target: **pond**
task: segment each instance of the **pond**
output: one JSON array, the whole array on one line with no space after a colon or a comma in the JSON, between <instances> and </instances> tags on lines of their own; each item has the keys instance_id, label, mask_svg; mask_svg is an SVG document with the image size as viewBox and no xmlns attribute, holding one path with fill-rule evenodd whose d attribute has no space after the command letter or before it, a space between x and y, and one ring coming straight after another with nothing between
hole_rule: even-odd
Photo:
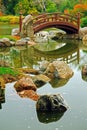
<instances>
[{"instance_id":1,"label":"pond","mask_svg":"<svg viewBox=\"0 0 87 130\"><path fill-rule=\"evenodd\" d=\"M85 64L87 64L87 47L83 46L81 42L80 41L72 40L64 41L66 40L62 41L56 41L58 42L51 41L48 43L43 43L39 44L34 47L26 47L28 46L22 47L18 47L4 48L0 48L0 60L4 60L11 64L10 65L10 66L19 68L22 67L29 67L33 68L38 69L40 64L43 60L53 61L54 60L62 60L66 62L74 72L74 73L73 77L66 82L62 81L61 83L59 82L48 83L42 87L37 89L37 93L41 95L44 94L51 94L60 93L64 98L69 106L69 108L61 117L56 113L54 116L53 114L48 116L44 115L39 115L36 111L36 102L28 98L22 98L18 96L14 88L14 86L15 82L6 84L5 95L4 93L0 91L1 96L4 99L0 101L0 129L3 130L55 130L86 130L87 128L87 80L83 79L81 73L81 66Z\"/></svg>"},{"instance_id":2,"label":"pond","mask_svg":"<svg viewBox=\"0 0 87 130\"><path fill-rule=\"evenodd\" d=\"M0 35L10 35L13 28L18 28L20 26L17 24L10 24L4 23L0 23Z\"/></svg>"}]
</instances>

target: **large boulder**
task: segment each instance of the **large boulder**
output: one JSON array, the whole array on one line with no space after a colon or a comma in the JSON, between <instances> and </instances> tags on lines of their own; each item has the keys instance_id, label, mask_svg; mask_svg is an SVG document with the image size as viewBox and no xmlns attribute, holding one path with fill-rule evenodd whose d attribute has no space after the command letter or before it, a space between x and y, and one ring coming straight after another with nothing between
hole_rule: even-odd
<instances>
[{"instance_id":1,"label":"large boulder","mask_svg":"<svg viewBox=\"0 0 87 130\"><path fill-rule=\"evenodd\" d=\"M60 113L65 112L68 108L68 107L65 102L63 98L60 94L51 94L49 95L44 95L40 96L40 97L37 102L36 105L36 110L39 111L45 112L43 111L47 112L51 112L54 111L52 112L56 111Z\"/></svg>"},{"instance_id":2,"label":"large boulder","mask_svg":"<svg viewBox=\"0 0 87 130\"><path fill-rule=\"evenodd\" d=\"M79 36L81 40L87 33L87 27L82 27L84 28L80 28L79 31Z\"/></svg>"},{"instance_id":3,"label":"large boulder","mask_svg":"<svg viewBox=\"0 0 87 130\"><path fill-rule=\"evenodd\" d=\"M56 112L51 111L53 112L44 112L40 111L42 112L38 111L37 110L37 114L38 120L42 123L46 123L44 124L55 122L61 119L61 118L64 114L65 113L61 113L54 111Z\"/></svg>"},{"instance_id":4,"label":"large boulder","mask_svg":"<svg viewBox=\"0 0 87 130\"><path fill-rule=\"evenodd\" d=\"M65 62L61 61L54 61L48 65L46 71L43 73L46 74L48 77L53 78L57 78L68 79L72 77L73 75L73 71L72 70Z\"/></svg>"},{"instance_id":5,"label":"large boulder","mask_svg":"<svg viewBox=\"0 0 87 130\"><path fill-rule=\"evenodd\" d=\"M83 43L83 45L87 46L87 34L85 35L84 35L82 39Z\"/></svg>"}]
</instances>

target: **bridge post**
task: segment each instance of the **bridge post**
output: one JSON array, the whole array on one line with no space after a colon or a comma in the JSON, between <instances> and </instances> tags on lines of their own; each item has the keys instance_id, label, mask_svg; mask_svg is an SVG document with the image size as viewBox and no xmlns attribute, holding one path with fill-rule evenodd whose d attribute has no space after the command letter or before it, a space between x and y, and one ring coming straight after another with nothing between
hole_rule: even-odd
<instances>
[{"instance_id":1,"label":"bridge post","mask_svg":"<svg viewBox=\"0 0 87 130\"><path fill-rule=\"evenodd\" d=\"M80 12L78 12L78 31L79 33L80 25Z\"/></svg>"},{"instance_id":2,"label":"bridge post","mask_svg":"<svg viewBox=\"0 0 87 130\"><path fill-rule=\"evenodd\" d=\"M19 19L19 31L21 34L22 26L22 12L20 10L19 16L20 14Z\"/></svg>"}]
</instances>

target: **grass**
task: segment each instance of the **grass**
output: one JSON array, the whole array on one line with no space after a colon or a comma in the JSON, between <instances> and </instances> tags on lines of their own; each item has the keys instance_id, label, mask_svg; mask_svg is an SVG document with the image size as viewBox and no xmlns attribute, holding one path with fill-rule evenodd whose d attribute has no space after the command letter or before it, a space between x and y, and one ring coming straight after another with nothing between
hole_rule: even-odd
<instances>
[{"instance_id":1,"label":"grass","mask_svg":"<svg viewBox=\"0 0 87 130\"><path fill-rule=\"evenodd\" d=\"M17 71L11 68L7 67L0 67L0 75L11 74L9 75L16 76L20 74L18 71Z\"/></svg>"},{"instance_id":2,"label":"grass","mask_svg":"<svg viewBox=\"0 0 87 130\"><path fill-rule=\"evenodd\" d=\"M20 36L16 36L6 35L0 35L0 39L5 38L9 38L9 40L14 41L21 39L20 38Z\"/></svg>"}]
</instances>

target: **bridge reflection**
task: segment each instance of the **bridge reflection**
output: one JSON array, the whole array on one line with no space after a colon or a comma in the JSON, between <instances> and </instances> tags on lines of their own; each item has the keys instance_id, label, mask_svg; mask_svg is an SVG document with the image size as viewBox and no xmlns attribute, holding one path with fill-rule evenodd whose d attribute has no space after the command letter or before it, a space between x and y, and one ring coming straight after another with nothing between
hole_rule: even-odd
<instances>
[{"instance_id":1,"label":"bridge reflection","mask_svg":"<svg viewBox=\"0 0 87 130\"><path fill-rule=\"evenodd\" d=\"M73 46L73 43L69 43L71 44L67 43L67 44L64 44L66 45L58 49L51 51L43 51L39 50L36 48L34 48L34 58L40 60L44 60L42 59L47 60L48 60L48 61L57 59L63 61L64 61L69 64L70 63L74 61L78 61L76 62L79 63L79 48L78 44L74 44Z\"/></svg>"},{"instance_id":2,"label":"bridge reflection","mask_svg":"<svg viewBox=\"0 0 87 130\"><path fill-rule=\"evenodd\" d=\"M15 47L4 49L0 52L0 62L4 60L5 61L11 65L9 66L12 66L18 68L26 66L32 68L35 66L33 65L38 65L38 62L40 62L44 60L52 61L53 60L60 60L64 61L69 64L75 61L76 61L78 65L79 61L79 46L78 44L68 43L66 44L64 44L66 45L58 49L49 51L43 51L36 48L38 47Z\"/></svg>"}]
</instances>

